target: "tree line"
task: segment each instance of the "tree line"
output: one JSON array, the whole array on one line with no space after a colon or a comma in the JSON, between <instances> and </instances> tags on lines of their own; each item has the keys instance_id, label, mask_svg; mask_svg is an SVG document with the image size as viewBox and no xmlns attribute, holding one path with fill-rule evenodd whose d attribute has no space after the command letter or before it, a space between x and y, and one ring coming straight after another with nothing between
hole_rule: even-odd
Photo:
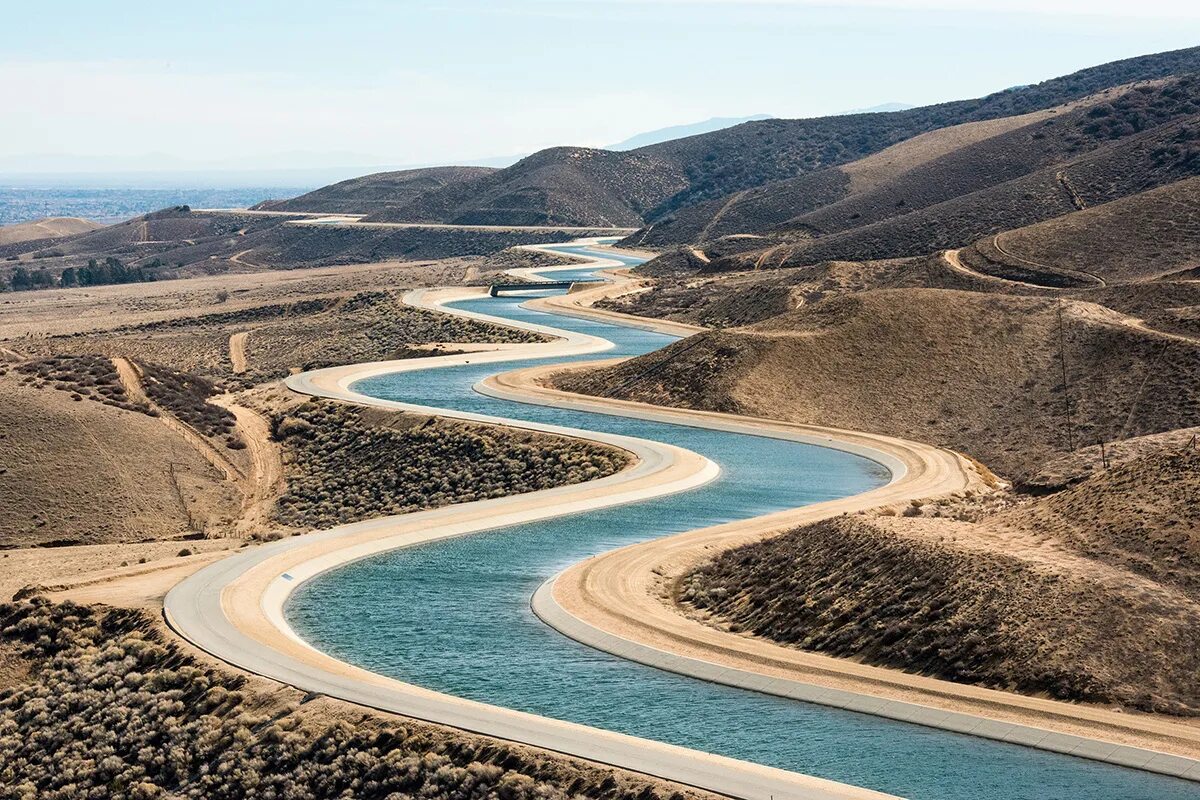
<instances>
[{"instance_id":1,"label":"tree line","mask_svg":"<svg viewBox=\"0 0 1200 800\"><path fill-rule=\"evenodd\" d=\"M56 276L46 268L32 269L20 266L15 267L7 283L0 280L0 288L15 291L60 287L65 288L146 282L156 280L154 270L165 265L161 260L155 259L143 265L129 266L111 256L101 261L90 258L86 266L65 268Z\"/></svg>"}]
</instances>

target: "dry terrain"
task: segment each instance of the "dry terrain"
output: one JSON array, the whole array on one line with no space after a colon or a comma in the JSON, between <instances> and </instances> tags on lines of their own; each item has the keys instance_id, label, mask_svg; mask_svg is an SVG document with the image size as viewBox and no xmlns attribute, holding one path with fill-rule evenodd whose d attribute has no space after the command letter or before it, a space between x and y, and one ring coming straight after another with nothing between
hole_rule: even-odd
<instances>
[{"instance_id":1,"label":"dry terrain","mask_svg":"<svg viewBox=\"0 0 1200 800\"><path fill-rule=\"evenodd\" d=\"M324 401L291 402L279 397L270 418L273 436L284 447L287 484L274 512L281 524L299 528L325 528L372 517L398 515L420 509L526 492L596 479L620 471L629 461L623 452L587 442L371 408L356 408Z\"/></svg>"},{"instance_id":2,"label":"dry terrain","mask_svg":"<svg viewBox=\"0 0 1200 800\"><path fill-rule=\"evenodd\" d=\"M566 373L558 387L593 394L892 434L952 447L1019 481L1037 472L1044 460L1079 447L1200 424L1199 345L1129 325L1121 314L1081 301L933 289L894 289L839 295L747 327L706 332L627 363L585 374Z\"/></svg>"},{"instance_id":3,"label":"dry terrain","mask_svg":"<svg viewBox=\"0 0 1200 800\"><path fill-rule=\"evenodd\" d=\"M21 223L0 226L0 246L33 241L55 239L95 230L102 227L100 224L83 219L71 217L53 217Z\"/></svg>"},{"instance_id":4,"label":"dry terrain","mask_svg":"<svg viewBox=\"0 0 1200 800\"><path fill-rule=\"evenodd\" d=\"M679 601L712 624L817 652L952 680L1059 699L1115 705L1131 710L1188 716L1200 715L1200 662L1200 517L1195 499L1200 493L1200 449L1191 443L1160 448L1096 473L1066 491L1028 502L1002 495L913 502L902 516L862 515L836 517L722 554L681 580Z\"/></svg>"},{"instance_id":5,"label":"dry terrain","mask_svg":"<svg viewBox=\"0 0 1200 800\"><path fill-rule=\"evenodd\" d=\"M38 599L0 606L0 731L37 730L37 735L0 737L0 784L12 788L12 796L67 800L83 797L238 799L249 797L353 797L365 800L393 800L400 797L523 800L566 800L577 797L601 797L611 800L704 800L712 795L540 751L364 709L237 673L179 643L150 612L52 602Z\"/></svg>"},{"instance_id":6,"label":"dry terrain","mask_svg":"<svg viewBox=\"0 0 1200 800\"><path fill-rule=\"evenodd\" d=\"M1128 198L1118 200L982 239L964 252L972 265L991 274L1053 285L1063 282L1063 276L1089 276L1109 284L1170 280L1178 272L1183 279L1200 261L1200 177L1194 177Z\"/></svg>"},{"instance_id":7,"label":"dry terrain","mask_svg":"<svg viewBox=\"0 0 1200 800\"><path fill-rule=\"evenodd\" d=\"M1126 234L1153 242L1156 232L1183 242L1183 230L1141 227L1146 218L1162 219L1164 204L1174 203L1173 213L1189 217L1187 190L1181 187L1182 202L1165 197L1160 191L1200 175L1200 81L1192 69L1172 77L1115 85L1049 110L973 122L918 135L860 159L790 177L682 209L626 240L643 246L694 245L707 255L707 271L806 266L832 260L870 260L927 255L942 249L961 248L983 238L1083 211L1077 225L1095 224L1099 241L1119 240ZM1188 258L1192 247L1180 246L1163 251L1163 267ZM1076 257L1082 262L1094 253L1104 262L1108 249L1094 245ZM1115 206L1102 220L1090 212L1107 204ZM1048 253L1053 257L1070 249L1066 242ZM1074 238L1067 225L1065 242Z\"/></svg>"},{"instance_id":8,"label":"dry terrain","mask_svg":"<svg viewBox=\"0 0 1200 800\"><path fill-rule=\"evenodd\" d=\"M17 370L0 376L0 494L0 544L7 548L34 545L92 544L180 538L229 525L237 509L237 490L226 482L223 475L179 433L143 411L120 408L109 403L71 399L74 393L26 383ZM47 550L48 560L57 557Z\"/></svg>"},{"instance_id":9,"label":"dry terrain","mask_svg":"<svg viewBox=\"0 0 1200 800\"><path fill-rule=\"evenodd\" d=\"M306 367L423 354L417 347L441 343L537 340L537 335L407 307L399 299L405 288L462 282L471 271L479 281L505 267L551 263L555 258L516 250L494 265L473 258L448 262L386 263L303 272L281 272L9 294L0 301L0 543L7 561L0 570L5 597L28 585L79 586L146 571L166 574L250 537L268 538L293 529L283 522L276 503L290 488L282 460L287 454L293 491L302 472L307 486L338 479L338 467L393 464L408 439L381 421L363 422L355 428L383 450L311 452L325 466L299 464L301 435L284 444L272 437L271 419L299 401L277 391L244 389ZM541 471L510 470L493 476L491 494L581 479L585 462L539 460L548 444L438 424L428 433L501 460L509 447ZM359 514L460 500L481 487L457 484L437 491L410 481L384 487ZM307 528L338 517L349 496L324 503L311 513L295 511L285 520ZM598 471L616 469L621 463L586 449ZM392 490L403 491L404 502L393 503ZM407 417L400 428L419 425Z\"/></svg>"},{"instance_id":10,"label":"dry terrain","mask_svg":"<svg viewBox=\"0 0 1200 800\"><path fill-rule=\"evenodd\" d=\"M414 345L436 342L531 341L537 338L522 331L498 328L407 307L399 300L403 288L460 283L470 275L482 282L496 270L474 259L445 262L383 263L368 266L318 270L313 273L280 272L61 291L52 290L6 294L0 304L0 358L25 358L88 353L133 359L220 379L237 378L241 384L283 376L294 370L337 363L386 359ZM523 255L508 255L506 263L522 263Z\"/></svg>"},{"instance_id":11,"label":"dry terrain","mask_svg":"<svg viewBox=\"0 0 1200 800\"><path fill-rule=\"evenodd\" d=\"M358 224L357 217L321 221L308 215L283 212L195 210L182 206L157 211L117 224L71 236L0 245L0 291L79 286L89 287L287 269L308 269L325 266L488 256L517 245L562 242L584 235L601 235L612 232L609 224L575 230L549 228L473 227L377 224Z\"/></svg>"}]
</instances>

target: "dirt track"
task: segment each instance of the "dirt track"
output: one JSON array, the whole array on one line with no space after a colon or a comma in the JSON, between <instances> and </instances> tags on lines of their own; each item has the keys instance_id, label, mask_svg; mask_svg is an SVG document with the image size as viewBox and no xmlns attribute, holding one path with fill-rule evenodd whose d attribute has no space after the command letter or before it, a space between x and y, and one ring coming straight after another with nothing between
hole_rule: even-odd
<instances>
[{"instance_id":1,"label":"dirt track","mask_svg":"<svg viewBox=\"0 0 1200 800\"><path fill-rule=\"evenodd\" d=\"M233 374L244 374L248 368L248 364L246 350L246 343L251 331L241 331L231 335L229 339L229 356L232 367Z\"/></svg>"}]
</instances>

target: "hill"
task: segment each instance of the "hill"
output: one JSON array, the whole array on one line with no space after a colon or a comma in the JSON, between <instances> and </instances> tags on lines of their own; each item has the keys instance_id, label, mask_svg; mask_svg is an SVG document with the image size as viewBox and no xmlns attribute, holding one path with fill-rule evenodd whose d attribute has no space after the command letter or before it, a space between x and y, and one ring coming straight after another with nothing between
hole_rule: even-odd
<instances>
[{"instance_id":1,"label":"hill","mask_svg":"<svg viewBox=\"0 0 1200 800\"><path fill-rule=\"evenodd\" d=\"M833 259L861 260L919 255L968 244L979 238L1106 203L1200 174L1200 78L1186 76L1094 97L1072 109L961 147L878 182L865 191L848 194L849 177L843 175L838 199L818 198L817 207L760 232L766 237L731 262L714 264L714 269L740 269L748 263L793 266Z\"/></svg>"},{"instance_id":2,"label":"hill","mask_svg":"<svg viewBox=\"0 0 1200 800\"><path fill-rule=\"evenodd\" d=\"M99 229L103 225L88 220L72 217L51 217L22 223L0 226L0 246L40 240L50 240L78 234Z\"/></svg>"},{"instance_id":3,"label":"hill","mask_svg":"<svg viewBox=\"0 0 1200 800\"><path fill-rule=\"evenodd\" d=\"M771 120L749 123L707 135L669 142L644 149L659 157L670 157L689 166L689 190L666 200L646 217L652 222L681 207L756 186L856 160L921 133L952 125L1025 114L1082 99L1108 88L1200 70L1200 47L1181 50L1112 62L1033 85L1001 91L979 99L958 101L896 112L796 120Z\"/></svg>"},{"instance_id":4,"label":"hill","mask_svg":"<svg viewBox=\"0 0 1200 800\"><path fill-rule=\"evenodd\" d=\"M636 227L642 224L642 215L665 197L686 187L686 178L678 165L642 150L620 153L587 148L561 147L537 152L512 166L477 179L429 192L403 206L390 208L368 218L372 221L436 221L457 224L568 225Z\"/></svg>"},{"instance_id":5,"label":"hill","mask_svg":"<svg viewBox=\"0 0 1200 800\"><path fill-rule=\"evenodd\" d=\"M372 217L376 220L481 224L551 224L629 226L663 223L682 208L732 195L777 181L790 180L855 161L913 137L945 127L1028 114L1073 102L1113 87L1200 70L1200 47L1112 62L1034 85L1005 90L980 98L899 111L792 120L771 119L747 122L719 130L619 152L563 146L541 151L505 169L433 189L408 200L407 192ZM828 175L821 180L837 188L838 176ZM821 202L832 202L842 196L836 190Z\"/></svg>"},{"instance_id":6,"label":"hill","mask_svg":"<svg viewBox=\"0 0 1200 800\"><path fill-rule=\"evenodd\" d=\"M182 205L72 237L10 246L16 250L0 263L0 291L6 288L36 288L56 286L67 269L77 274L93 261L104 262L114 259L136 276L131 280L158 280L220 273L364 263L398 259L438 259L492 254L516 245L567 241L589 231L545 231L338 224L295 224L304 218L250 213L194 211ZM17 270L23 270L25 281L18 286ZM101 280L120 283L125 280Z\"/></svg>"},{"instance_id":7,"label":"hill","mask_svg":"<svg viewBox=\"0 0 1200 800\"><path fill-rule=\"evenodd\" d=\"M1063 215L1033 225L1004 232L976 242L961 255L977 270L995 275L1051 285L1060 283L1064 271L1092 275L1110 284L1162 279L1193 269L1200 261L1200 177L1191 177L1169 185Z\"/></svg>"},{"instance_id":8,"label":"hill","mask_svg":"<svg viewBox=\"0 0 1200 800\"><path fill-rule=\"evenodd\" d=\"M1200 713L1200 697L1195 680L1200 624L1200 518L1194 498L1200 490L1200 450L1191 447L1162 449L1104 471L1059 494L1006 508L1004 499L963 498L935 503L916 502L900 516L840 516L722 554L683 580L683 601L710 622L806 649L957 681L1069 700L1114 704L1141 711L1193 716Z\"/></svg>"},{"instance_id":9,"label":"hill","mask_svg":"<svg viewBox=\"0 0 1200 800\"><path fill-rule=\"evenodd\" d=\"M219 473L183 437L154 418L131 407L118 407L114 401L74 400L71 392L56 390L51 383L39 389L26 374L0 364L0 473L0 546L7 548L50 544L96 544L182 537L208 527L219 528L237 514L240 498ZM115 370L107 360L103 362L115 385Z\"/></svg>"},{"instance_id":10,"label":"hill","mask_svg":"<svg viewBox=\"0 0 1200 800\"><path fill-rule=\"evenodd\" d=\"M559 388L599 395L885 433L936 443L965 453L1019 482L1035 473L1047 459L1077 447L1200 424L1200 388L1193 378L1200 366L1200 344L1169 338L1129 324L1122 315L1088 302L940 289L909 288L875 290L834 296L746 327L710 331L616 366L583 373L565 372L555 380Z\"/></svg>"},{"instance_id":11,"label":"hill","mask_svg":"<svg viewBox=\"0 0 1200 800\"><path fill-rule=\"evenodd\" d=\"M405 205L423 193L482 177L494 171L490 168L448 166L377 173L336 183L291 199L266 201L254 207L255 210L331 213L368 214L379 212L391 207Z\"/></svg>"}]
</instances>

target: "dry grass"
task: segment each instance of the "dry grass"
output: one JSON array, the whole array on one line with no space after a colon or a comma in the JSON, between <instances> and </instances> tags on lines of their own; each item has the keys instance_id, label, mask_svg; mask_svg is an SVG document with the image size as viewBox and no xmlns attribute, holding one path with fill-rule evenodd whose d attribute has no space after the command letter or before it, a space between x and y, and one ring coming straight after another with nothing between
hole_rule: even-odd
<instances>
[{"instance_id":1,"label":"dry grass","mask_svg":"<svg viewBox=\"0 0 1200 800\"><path fill-rule=\"evenodd\" d=\"M0 532L0 544L9 547L51 543L86 544L172 538L209 527L218 527L233 519L239 500L236 490L180 436L152 416L99 403L72 401L68 392L35 389L23 384L11 373L0 378Z\"/></svg>"},{"instance_id":2,"label":"dry grass","mask_svg":"<svg viewBox=\"0 0 1200 800\"><path fill-rule=\"evenodd\" d=\"M388 261L372 264L331 267L300 271L284 270L222 275L135 285L121 285L14 293L0 296L0 344L21 351L39 338L110 330L172 320L228 313L268 305L290 305L316 297L370 291L462 283L467 268L477 261L453 259L445 261ZM170 364L163 359L147 359Z\"/></svg>"},{"instance_id":3,"label":"dry grass","mask_svg":"<svg viewBox=\"0 0 1200 800\"><path fill-rule=\"evenodd\" d=\"M102 225L85 219L66 217L53 217L22 223L0 226L0 245L5 245L45 239L54 239L99 229Z\"/></svg>"},{"instance_id":4,"label":"dry grass","mask_svg":"<svg viewBox=\"0 0 1200 800\"><path fill-rule=\"evenodd\" d=\"M1111 283L1151 280L1193 267L1200 258L1200 177L1184 180L1150 191L1004 233L977 243L974 253L987 272L1006 275L1016 269L1036 279L1045 271L1053 281L1053 270L1068 270L1096 275ZM1047 265L1048 269L1038 270L1038 264Z\"/></svg>"}]
</instances>

